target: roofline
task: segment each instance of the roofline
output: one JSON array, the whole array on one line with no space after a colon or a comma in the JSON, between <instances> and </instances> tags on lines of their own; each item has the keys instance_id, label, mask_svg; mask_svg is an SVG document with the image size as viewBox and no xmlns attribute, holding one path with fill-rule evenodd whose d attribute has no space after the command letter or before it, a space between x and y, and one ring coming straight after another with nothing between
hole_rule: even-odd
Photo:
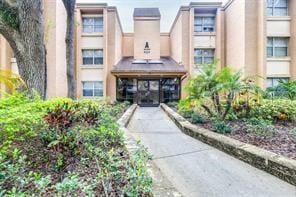
<instances>
[{"instance_id":1,"label":"roofline","mask_svg":"<svg viewBox=\"0 0 296 197\"><path fill-rule=\"evenodd\" d=\"M89 7L100 7L105 8L103 7L108 7L108 4L106 3L76 3L76 7L78 8Z\"/></svg>"},{"instance_id":2,"label":"roofline","mask_svg":"<svg viewBox=\"0 0 296 197\"><path fill-rule=\"evenodd\" d=\"M147 17L148 16L144 17L140 16L142 17L136 16L137 17L133 16L133 19L136 20L149 20L147 21L152 20L159 20L162 18L160 16L154 17L155 16L151 17L149 16Z\"/></svg>"},{"instance_id":3,"label":"roofline","mask_svg":"<svg viewBox=\"0 0 296 197\"><path fill-rule=\"evenodd\" d=\"M170 35L172 31L180 15L181 11L190 11L190 8L192 7L188 6L181 6L178 11L173 23L170 29L169 33Z\"/></svg>"},{"instance_id":4,"label":"roofline","mask_svg":"<svg viewBox=\"0 0 296 197\"><path fill-rule=\"evenodd\" d=\"M163 71L155 70L131 70L133 71L127 70L111 70L110 72L113 74L131 73L132 74L153 74L158 73L156 74L161 74L165 75L166 74L184 75L189 72L187 71L179 71L175 70L173 71L161 70Z\"/></svg>"},{"instance_id":5,"label":"roofline","mask_svg":"<svg viewBox=\"0 0 296 197\"><path fill-rule=\"evenodd\" d=\"M192 2L188 5L190 6L181 6L179 9L177 14L169 31L170 32L165 32L162 34L166 34L171 35L173 29L180 15L181 11L190 11L191 8L204 7L213 7L222 8L223 11L227 9L234 1L235 0L228 0L228 2L223 6L222 7L222 2ZM117 19L119 23L122 35L127 34L132 34L135 32L124 32L123 29L121 21L119 16L118 11L116 6L108 6L108 4L106 3L76 3L76 8L92 7L96 7L107 8L107 11L115 11L116 13ZM142 17L134 17L133 15L133 18L137 20L137 19L144 18ZM158 17L157 17L152 18L157 21ZM160 16L159 19L161 18Z\"/></svg>"},{"instance_id":6,"label":"roofline","mask_svg":"<svg viewBox=\"0 0 296 197\"><path fill-rule=\"evenodd\" d=\"M135 9L134 7L133 18L151 18L149 17L154 18L161 18L161 14L159 8L160 7L136 7ZM157 10L158 14L157 15L147 16L137 16L135 13L136 10L140 10L138 9L150 9Z\"/></svg>"},{"instance_id":7,"label":"roofline","mask_svg":"<svg viewBox=\"0 0 296 197\"><path fill-rule=\"evenodd\" d=\"M188 5L190 6L181 6L178 11L178 12L170 29L169 33L170 35L178 19L181 12L182 11L190 11L191 8L204 7L210 7L223 8L222 4L224 3L221 2L192 2ZM228 1L227 5L229 3ZM229 0L232 1L234 0Z\"/></svg>"},{"instance_id":8,"label":"roofline","mask_svg":"<svg viewBox=\"0 0 296 197\"><path fill-rule=\"evenodd\" d=\"M223 11L227 9L234 1L235 0L228 0L228 2L224 5L222 9Z\"/></svg>"},{"instance_id":9,"label":"roofline","mask_svg":"<svg viewBox=\"0 0 296 197\"><path fill-rule=\"evenodd\" d=\"M191 7L200 7L198 6L203 7L222 7L222 2L192 2L188 5Z\"/></svg>"},{"instance_id":10,"label":"roofline","mask_svg":"<svg viewBox=\"0 0 296 197\"><path fill-rule=\"evenodd\" d=\"M123 37L124 34L122 24L119 16L118 11L116 6L108 6L107 9L107 11L115 11L116 16L121 30L121 34Z\"/></svg>"}]
</instances>

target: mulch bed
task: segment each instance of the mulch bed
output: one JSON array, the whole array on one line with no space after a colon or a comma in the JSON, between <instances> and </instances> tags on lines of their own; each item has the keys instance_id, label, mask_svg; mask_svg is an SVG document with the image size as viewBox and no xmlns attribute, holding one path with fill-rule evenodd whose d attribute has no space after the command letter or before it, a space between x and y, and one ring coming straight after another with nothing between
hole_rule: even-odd
<instances>
[{"instance_id":1,"label":"mulch bed","mask_svg":"<svg viewBox=\"0 0 296 197\"><path fill-rule=\"evenodd\" d=\"M265 149L292 159L296 159L296 123L277 123L273 125L275 128L274 132L270 135L260 135L253 133L247 132L246 122L241 121L237 120L238 121L225 121L231 126L231 132L228 134L224 134L227 136L246 143L254 145L261 148ZM213 131L213 124L210 120L203 124L195 124L202 127ZM170 107L177 112L179 111L174 107ZM186 119L192 123L191 118Z\"/></svg>"},{"instance_id":2,"label":"mulch bed","mask_svg":"<svg viewBox=\"0 0 296 197\"><path fill-rule=\"evenodd\" d=\"M296 132L292 130L296 128L296 124L275 124L275 130L272 135L259 135L255 133L251 133L247 132L246 123L239 121L231 121L227 123L231 125L231 133L226 135L232 138L236 139L245 143L251 144L256 146L273 152L287 157L292 159L296 159ZM197 124L207 129L213 130L212 122L210 122L203 124Z\"/></svg>"}]
</instances>

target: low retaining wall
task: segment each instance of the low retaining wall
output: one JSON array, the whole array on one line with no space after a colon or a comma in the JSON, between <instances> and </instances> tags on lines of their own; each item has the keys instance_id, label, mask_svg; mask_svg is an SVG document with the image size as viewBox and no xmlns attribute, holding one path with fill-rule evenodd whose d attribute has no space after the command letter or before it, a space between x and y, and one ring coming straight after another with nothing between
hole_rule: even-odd
<instances>
[{"instance_id":1,"label":"low retaining wall","mask_svg":"<svg viewBox=\"0 0 296 197\"><path fill-rule=\"evenodd\" d=\"M160 106L163 110L175 123L184 133L190 136L210 145L231 155L241 160L267 172L287 182L296 186L296 161L282 156L258 147L248 144L242 142L226 136L221 134L216 133L192 124L172 109L164 104Z\"/></svg>"},{"instance_id":2,"label":"low retaining wall","mask_svg":"<svg viewBox=\"0 0 296 197\"><path fill-rule=\"evenodd\" d=\"M149 173L153 180L153 192L152 190L153 196L171 197L172 196L177 197L181 197L182 196L172 184L163 174L159 168L157 167L153 161L149 161L148 164L148 169ZM140 144L134 138L126 127L127 127L132 117L137 108L137 104L132 104L134 105L131 105L117 122L118 123L120 128L124 133L125 140L125 144L127 148L127 150L131 153L138 150L140 148Z\"/></svg>"},{"instance_id":3,"label":"low retaining wall","mask_svg":"<svg viewBox=\"0 0 296 197\"><path fill-rule=\"evenodd\" d=\"M129 123L137 107L137 106L138 105L134 104L130 106L125 112L122 116L117 122L121 127L127 127L127 126Z\"/></svg>"}]
</instances>

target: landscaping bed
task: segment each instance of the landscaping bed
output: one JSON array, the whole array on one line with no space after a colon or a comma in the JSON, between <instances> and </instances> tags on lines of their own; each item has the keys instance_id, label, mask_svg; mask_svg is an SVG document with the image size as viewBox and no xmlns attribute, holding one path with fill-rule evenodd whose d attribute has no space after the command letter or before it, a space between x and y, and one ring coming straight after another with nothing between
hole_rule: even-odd
<instances>
[{"instance_id":1,"label":"landscaping bed","mask_svg":"<svg viewBox=\"0 0 296 197\"><path fill-rule=\"evenodd\" d=\"M149 156L144 148L140 146L137 150L131 152L127 150L124 139L124 135L116 122L129 105L123 103L111 104L104 101L87 100L75 101L68 99L55 99L47 101L43 101L37 98L29 100L24 94L17 94L8 98L0 99L0 130L1 134L0 141L0 195L27 196L37 195L48 196L66 196L70 195L83 196L152 196L152 180L147 171L147 163Z\"/></svg>"},{"instance_id":2,"label":"landscaping bed","mask_svg":"<svg viewBox=\"0 0 296 197\"><path fill-rule=\"evenodd\" d=\"M272 130L267 130L265 134L261 134L253 133L248 131L249 127L248 122L244 121L226 121L226 123L231 129L230 133L226 134L225 135L241 141L250 144L254 145L284 156L294 159L296 159L296 134L294 130L296 125L292 123L284 125L285 124L273 124L274 128ZM197 124L198 125L210 130L215 131L215 125L211 120L205 123ZM189 120L192 124L192 119L188 119Z\"/></svg>"},{"instance_id":3,"label":"landscaping bed","mask_svg":"<svg viewBox=\"0 0 296 197\"><path fill-rule=\"evenodd\" d=\"M214 132L211 131L195 124L195 125L191 123L177 112L173 109L164 104L161 104L161 107L171 120L186 134L192 137L218 149L257 168L261 169L291 184L296 185L296 160L288 158L256 146L242 142L222 134L222 133L215 129Z\"/></svg>"},{"instance_id":4,"label":"landscaping bed","mask_svg":"<svg viewBox=\"0 0 296 197\"><path fill-rule=\"evenodd\" d=\"M250 77L244 78L240 71L235 71L228 67L217 70L217 61L212 64L208 64L197 66L200 74L192 77L188 81L185 88L187 95L177 103L168 103L172 107L181 115L192 123L213 131L230 137L265 149L292 159L296 159L296 81L279 81L278 86L264 90L255 83L260 80L256 77Z\"/></svg>"},{"instance_id":5,"label":"landscaping bed","mask_svg":"<svg viewBox=\"0 0 296 197\"><path fill-rule=\"evenodd\" d=\"M171 104L170 106L172 109L180 114L190 122L197 125L210 130L214 132L218 132L225 135L243 142L257 146L292 159L296 159L296 122L279 122L271 123L270 121L266 122L256 118L249 120L245 119L237 120L226 120L222 123L223 122L217 122L213 119L201 114L192 112L187 113L183 111L179 111L176 104Z\"/></svg>"}]
</instances>

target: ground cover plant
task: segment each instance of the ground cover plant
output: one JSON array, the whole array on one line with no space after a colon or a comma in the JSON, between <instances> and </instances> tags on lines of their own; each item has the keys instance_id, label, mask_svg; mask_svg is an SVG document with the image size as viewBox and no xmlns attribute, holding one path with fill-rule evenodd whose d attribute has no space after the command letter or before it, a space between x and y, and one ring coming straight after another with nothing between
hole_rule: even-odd
<instances>
[{"instance_id":1,"label":"ground cover plant","mask_svg":"<svg viewBox=\"0 0 296 197\"><path fill-rule=\"evenodd\" d=\"M244 79L239 72L235 72L228 68L224 68L217 72L215 64L198 66L201 74L190 79L186 88L188 96L180 101L178 104L174 103L168 104L180 113L184 117L193 123L244 142L258 146L296 160L296 99L296 90L295 81L284 81L279 83L279 87L274 87L278 90L281 89L281 94L277 93L277 96L269 97L271 89L265 92L255 85L255 79Z\"/></svg>"},{"instance_id":2,"label":"ground cover plant","mask_svg":"<svg viewBox=\"0 0 296 197\"><path fill-rule=\"evenodd\" d=\"M147 172L146 162L150 158L143 146L131 153L126 150L123 134L115 122L128 106L124 103L111 104L105 101L84 100L76 101L61 98L44 101L37 97L30 99L24 94L15 94L9 97L0 99L0 130L1 134L0 141L0 196L30 196L34 195L53 196L135 196L151 196L152 181Z\"/></svg>"}]
</instances>

